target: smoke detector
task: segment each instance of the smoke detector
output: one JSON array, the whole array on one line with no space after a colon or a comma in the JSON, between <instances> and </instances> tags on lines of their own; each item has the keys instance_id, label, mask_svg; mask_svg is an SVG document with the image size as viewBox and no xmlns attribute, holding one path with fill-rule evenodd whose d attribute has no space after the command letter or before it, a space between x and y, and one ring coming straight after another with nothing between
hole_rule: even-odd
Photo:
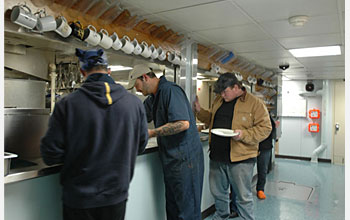
<instances>
[{"instance_id":1,"label":"smoke detector","mask_svg":"<svg viewBox=\"0 0 350 220\"><path fill-rule=\"evenodd\" d=\"M305 25L305 23L307 23L309 19L309 17L305 15L297 15L299 16L295 16L288 18L289 24L295 27L301 27Z\"/></svg>"}]
</instances>

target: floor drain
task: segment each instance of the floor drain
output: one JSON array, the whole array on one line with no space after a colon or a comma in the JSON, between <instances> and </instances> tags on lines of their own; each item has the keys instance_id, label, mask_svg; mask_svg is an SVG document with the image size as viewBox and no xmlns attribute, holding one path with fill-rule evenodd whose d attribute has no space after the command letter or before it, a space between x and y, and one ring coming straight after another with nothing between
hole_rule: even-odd
<instances>
[{"instance_id":1,"label":"floor drain","mask_svg":"<svg viewBox=\"0 0 350 220\"><path fill-rule=\"evenodd\" d=\"M286 182L281 181L277 182L267 182L265 186L265 190L266 194L290 199L301 200L305 201L310 199L312 195L313 189L314 191L313 187L298 185L292 182Z\"/></svg>"}]
</instances>

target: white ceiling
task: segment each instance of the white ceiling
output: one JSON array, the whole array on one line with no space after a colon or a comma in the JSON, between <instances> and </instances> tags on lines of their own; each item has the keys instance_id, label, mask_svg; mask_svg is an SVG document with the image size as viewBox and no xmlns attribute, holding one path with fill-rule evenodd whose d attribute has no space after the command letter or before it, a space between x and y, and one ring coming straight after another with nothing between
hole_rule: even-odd
<instances>
[{"instance_id":1,"label":"white ceiling","mask_svg":"<svg viewBox=\"0 0 350 220\"><path fill-rule=\"evenodd\" d=\"M251 63L259 65L277 72L291 79L345 79L345 67L344 55L345 41L344 37L345 33L344 23L345 0L215 0L121 0L121 5L130 11L132 15L138 15L152 23L163 24L177 32L184 34L197 42L207 46L214 46L234 52L236 56L243 57ZM295 58L289 53L288 49L307 47L326 46L339 44L342 48L342 55L336 56L305 58ZM309 20L303 27L297 28L289 25L288 18L297 15L309 15ZM290 68L283 72L278 67L280 63L290 63Z\"/></svg>"}]
</instances>

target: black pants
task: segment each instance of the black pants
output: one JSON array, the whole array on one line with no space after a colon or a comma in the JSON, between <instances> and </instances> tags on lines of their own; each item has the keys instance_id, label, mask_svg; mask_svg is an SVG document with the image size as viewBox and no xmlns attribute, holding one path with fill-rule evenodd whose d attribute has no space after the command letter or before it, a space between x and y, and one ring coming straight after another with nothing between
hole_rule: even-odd
<instances>
[{"instance_id":1,"label":"black pants","mask_svg":"<svg viewBox=\"0 0 350 220\"><path fill-rule=\"evenodd\" d=\"M99 207L95 208L81 209L77 209L68 207L64 205L63 206L63 219L66 220L124 220L126 207L126 201L128 200L126 200L122 202L114 205Z\"/></svg>"},{"instance_id":2,"label":"black pants","mask_svg":"<svg viewBox=\"0 0 350 220\"><path fill-rule=\"evenodd\" d=\"M259 155L257 158L257 169L258 179L256 187L257 192L258 191L264 191L264 189L266 181L266 176L268 172L268 169L269 163L271 160L272 153L272 149L267 149L269 150L261 150Z\"/></svg>"}]
</instances>

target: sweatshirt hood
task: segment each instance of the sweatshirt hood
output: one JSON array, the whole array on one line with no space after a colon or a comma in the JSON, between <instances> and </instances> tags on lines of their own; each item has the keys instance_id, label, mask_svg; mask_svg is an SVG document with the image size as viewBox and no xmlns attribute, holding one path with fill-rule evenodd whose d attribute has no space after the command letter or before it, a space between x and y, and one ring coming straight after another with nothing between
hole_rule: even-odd
<instances>
[{"instance_id":1,"label":"sweatshirt hood","mask_svg":"<svg viewBox=\"0 0 350 220\"><path fill-rule=\"evenodd\" d=\"M111 105L116 102L120 99L125 95L127 94L127 90L122 86L120 84L116 84L108 75L104 74L106 76L99 77L95 80L88 80L84 83L80 89L83 93L84 93L90 98L96 102L101 104L105 106L107 106Z\"/></svg>"}]
</instances>

